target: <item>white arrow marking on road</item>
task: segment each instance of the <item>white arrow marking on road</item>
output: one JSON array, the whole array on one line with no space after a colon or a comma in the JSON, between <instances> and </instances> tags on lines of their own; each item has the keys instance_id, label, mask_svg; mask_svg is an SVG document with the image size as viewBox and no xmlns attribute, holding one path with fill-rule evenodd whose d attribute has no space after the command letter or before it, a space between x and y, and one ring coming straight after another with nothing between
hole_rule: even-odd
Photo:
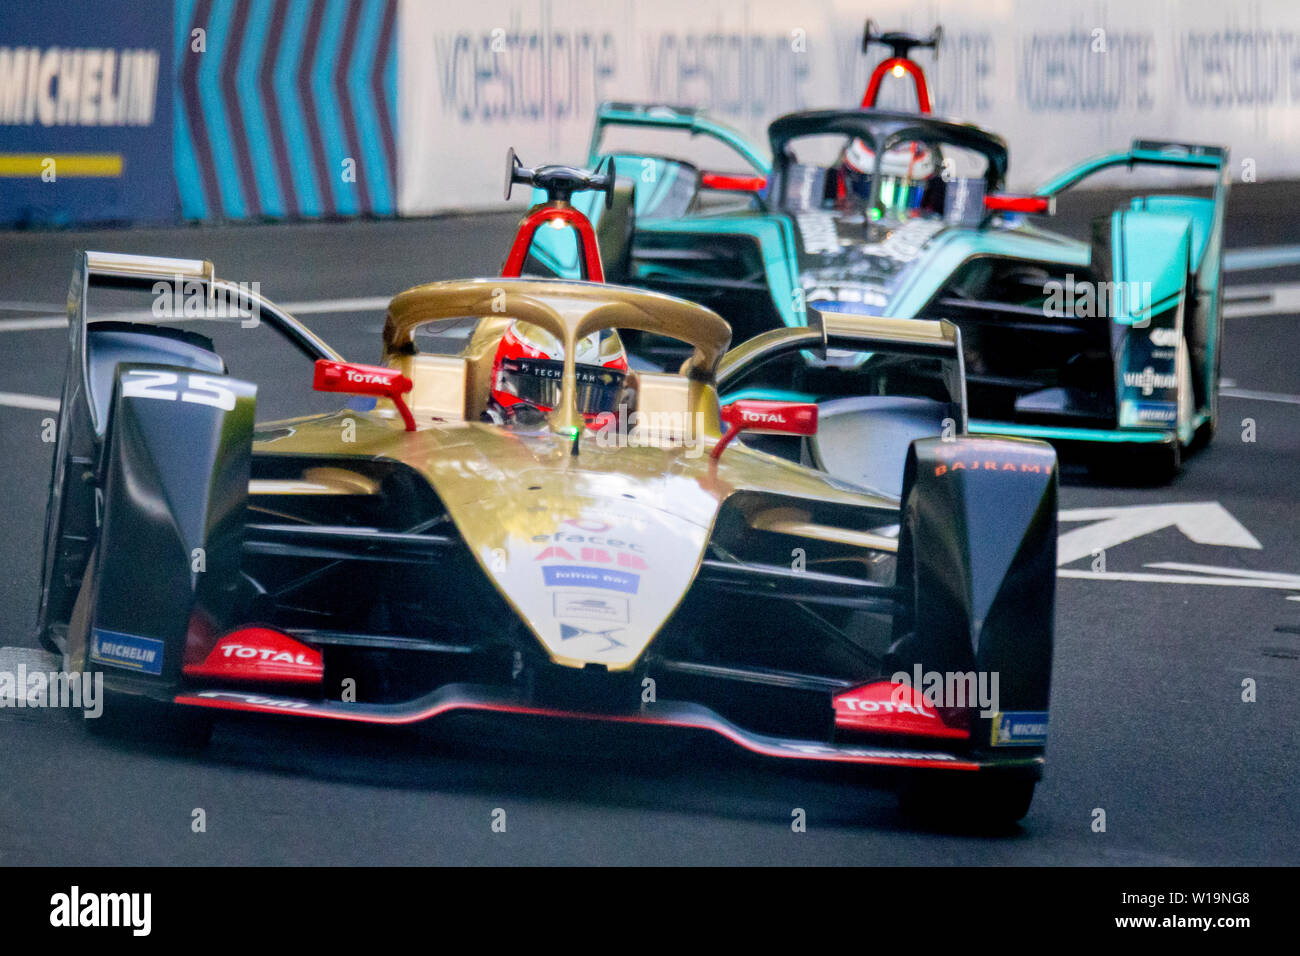
<instances>
[{"instance_id":1,"label":"white arrow marking on road","mask_svg":"<svg viewBox=\"0 0 1300 956\"><path fill-rule=\"evenodd\" d=\"M1058 567L1173 525L1194 543L1258 550L1262 548L1258 540L1218 502L1193 502L1187 503L1072 509L1060 511L1059 521L1086 521L1094 523L1061 535L1058 542Z\"/></svg>"}]
</instances>

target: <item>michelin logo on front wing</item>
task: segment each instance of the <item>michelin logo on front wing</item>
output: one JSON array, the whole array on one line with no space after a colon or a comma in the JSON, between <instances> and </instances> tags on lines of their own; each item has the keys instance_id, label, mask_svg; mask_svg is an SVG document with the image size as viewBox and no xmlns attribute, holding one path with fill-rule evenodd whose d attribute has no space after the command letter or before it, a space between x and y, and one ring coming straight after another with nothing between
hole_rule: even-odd
<instances>
[{"instance_id":1,"label":"michelin logo on front wing","mask_svg":"<svg viewBox=\"0 0 1300 956\"><path fill-rule=\"evenodd\" d=\"M1019 712L1001 712L994 715L992 722L991 746L1043 746L1047 741L1048 713L1040 711L1021 711Z\"/></svg>"},{"instance_id":2,"label":"michelin logo on front wing","mask_svg":"<svg viewBox=\"0 0 1300 956\"><path fill-rule=\"evenodd\" d=\"M161 675L163 660L163 642L160 640L101 629L92 631L90 655L91 660L106 665L154 675Z\"/></svg>"}]
</instances>

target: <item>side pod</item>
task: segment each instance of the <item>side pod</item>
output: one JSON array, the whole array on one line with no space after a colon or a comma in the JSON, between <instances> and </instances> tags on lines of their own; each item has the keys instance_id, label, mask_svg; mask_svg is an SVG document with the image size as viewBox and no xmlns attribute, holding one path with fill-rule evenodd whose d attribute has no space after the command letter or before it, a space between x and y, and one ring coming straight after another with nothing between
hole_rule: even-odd
<instances>
[{"instance_id":1,"label":"side pod","mask_svg":"<svg viewBox=\"0 0 1300 956\"><path fill-rule=\"evenodd\" d=\"M896 624L890 664L910 673L917 664L923 672L998 674L998 708L1003 711L1047 711L1051 667L1057 536L1057 463L1054 449L1045 442L1021 439L963 439L924 438L911 443L905 467L897 581L908 592L907 609ZM987 740L987 726L974 737Z\"/></svg>"},{"instance_id":2,"label":"side pod","mask_svg":"<svg viewBox=\"0 0 1300 956\"><path fill-rule=\"evenodd\" d=\"M102 524L94 563L85 664L118 678L130 671L170 683L179 679L187 635L196 609L208 620L223 618L223 601L231 599L237 579L249 479L256 386L221 375L200 374L182 367L124 364L118 367L109 418L104 462Z\"/></svg>"}]
</instances>

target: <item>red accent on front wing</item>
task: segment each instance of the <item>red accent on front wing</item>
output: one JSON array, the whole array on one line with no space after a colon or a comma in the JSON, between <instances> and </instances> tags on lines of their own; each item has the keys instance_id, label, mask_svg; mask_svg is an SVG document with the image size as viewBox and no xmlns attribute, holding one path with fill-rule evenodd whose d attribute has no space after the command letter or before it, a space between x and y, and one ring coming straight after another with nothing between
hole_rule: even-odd
<instances>
[{"instance_id":1,"label":"red accent on front wing","mask_svg":"<svg viewBox=\"0 0 1300 956\"><path fill-rule=\"evenodd\" d=\"M184 664L183 671L185 677L267 683L291 683L320 684L324 675L322 653L278 631L262 627L247 627L234 631L218 640L203 660Z\"/></svg>"},{"instance_id":2,"label":"red accent on front wing","mask_svg":"<svg viewBox=\"0 0 1300 956\"><path fill-rule=\"evenodd\" d=\"M873 733L912 735L935 739L970 739L969 728L949 725L940 713L925 701L924 696L909 685L884 681L878 681L837 695L832 699L836 728Z\"/></svg>"},{"instance_id":3,"label":"red accent on front wing","mask_svg":"<svg viewBox=\"0 0 1300 956\"><path fill-rule=\"evenodd\" d=\"M175 704L269 714L284 714L389 725L415 723L455 711L475 711L704 730L718 734L746 750L764 756L851 764L974 771L982 768L980 762L932 753L916 753L894 748L823 744L815 741L788 740L747 732L700 705L662 701L653 711L635 714L602 714L539 706L485 693L475 694L453 688L444 688L412 706L400 709L366 705L316 704L305 701L236 692L212 691L175 696Z\"/></svg>"}]
</instances>

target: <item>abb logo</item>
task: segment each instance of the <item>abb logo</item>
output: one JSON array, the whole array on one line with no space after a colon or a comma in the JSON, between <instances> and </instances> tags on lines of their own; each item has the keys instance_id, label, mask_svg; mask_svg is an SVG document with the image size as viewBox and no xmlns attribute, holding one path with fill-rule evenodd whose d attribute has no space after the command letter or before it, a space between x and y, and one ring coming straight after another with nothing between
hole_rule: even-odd
<instances>
[{"instance_id":1,"label":"abb logo","mask_svg":"<svg viewBox=\"0 0 1300 956\"><path fill-rule=\"evenodd\" d=\"M560 559L571 561L579 560L587 563L616 565L631 570L645 570L649 567L644 559L638 555L622 551L612 552L604 548L594 547L583 547L578 550L579 554L575 555L565 548L557 546L548 546L537 556L536 561Z\"/></svg>"}]
</instances>

